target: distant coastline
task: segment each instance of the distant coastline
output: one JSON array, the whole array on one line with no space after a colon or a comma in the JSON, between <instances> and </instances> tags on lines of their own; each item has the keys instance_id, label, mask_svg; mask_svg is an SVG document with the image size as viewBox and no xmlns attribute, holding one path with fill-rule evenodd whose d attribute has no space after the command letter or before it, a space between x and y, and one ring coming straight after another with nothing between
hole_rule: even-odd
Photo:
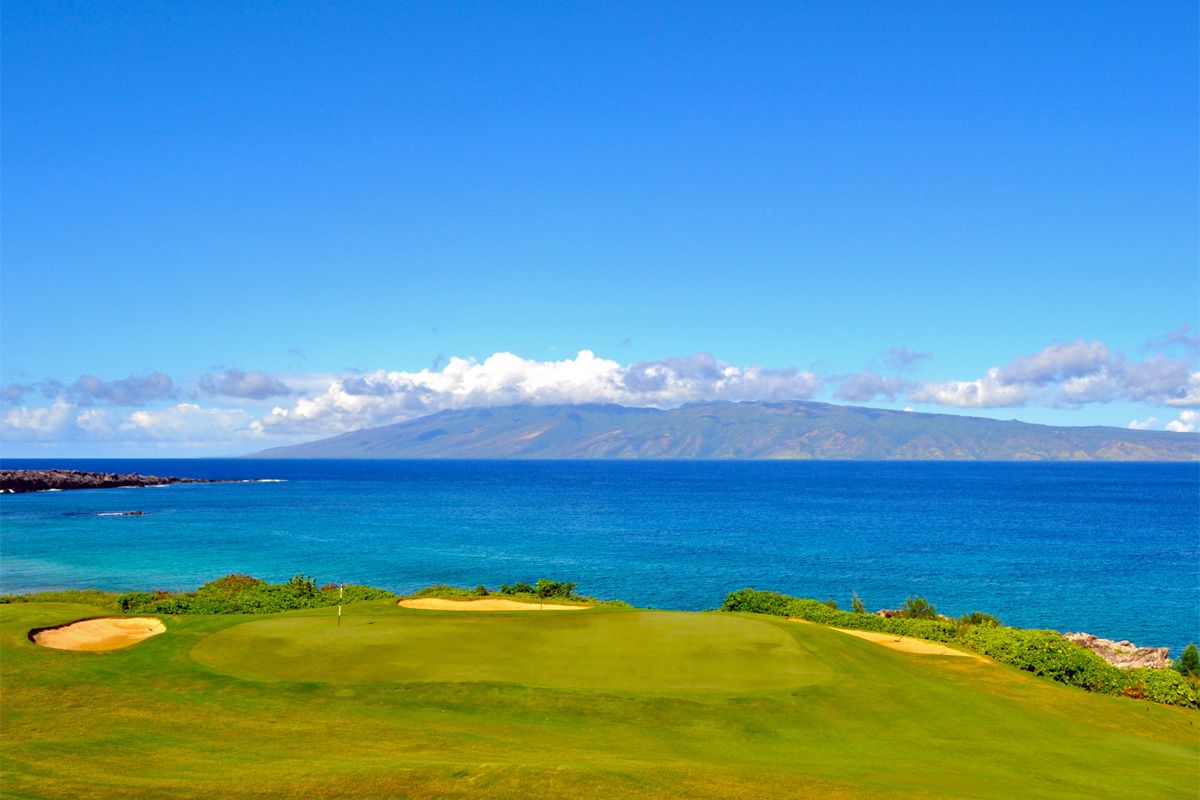
<instances>
[{"instance_id":1,"label":"distant coastline","mask_svg":"<svg viewBox=\"0 0 1200 800\"><path fill-rule=\"evenodd\" d=\"M103 473L56 469L15 469L11 470L0 470L0 493L8 494L89 489L159 486L186 483L207 483L230 482L222 479L189 478L135 474Z\"/></svg>"},{"instance_id":2,"label":"distant coastline","mask_svg":"<svg viewBox=\"0 0 1200 800\"><path fill-rule=\"evenodd\" d=\"M312 442L266 450L249 457L331 459L664 460L961 461L1127 461L1186 462L1200 460L1200 434L1101 427L1052 426L989 418L878 409L805 401L720 401L685 405L668 410L607 404L527 405L448 410L386 426L361 430Z\"/></svg>"}]
</instances>

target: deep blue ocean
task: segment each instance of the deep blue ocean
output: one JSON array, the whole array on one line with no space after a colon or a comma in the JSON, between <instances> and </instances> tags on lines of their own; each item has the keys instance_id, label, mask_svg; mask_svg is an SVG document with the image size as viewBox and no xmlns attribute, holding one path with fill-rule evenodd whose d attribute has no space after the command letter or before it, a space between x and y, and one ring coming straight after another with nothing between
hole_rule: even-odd
<instances>
[{"instance_id":1,"label":"deep blue ocean","mask_svg":"<svg viewBox=\"0 0 1200 800\"><path fill-rule=\"evenodd\" d=\"M433 583L496 585L545 577L576 581L581 592L652 607L693 610L717 607L726 592L747 586L838 601L845 608L855 590L871 609L899 606L908 594L926 596L947 614L985 609L1012 625L1078 631L1173 649L1200 638L1200 464L1020 463L337 461L192 460L4 460L4 467L53 467L166 475L283 481L40 493L0 497L0 591L8 593L71 587L187 589L233 571L279 581L301 572L325 582L363 583L405 592ZM136 508L145 516L103 516Z\"/></svg>"}]
</instances>

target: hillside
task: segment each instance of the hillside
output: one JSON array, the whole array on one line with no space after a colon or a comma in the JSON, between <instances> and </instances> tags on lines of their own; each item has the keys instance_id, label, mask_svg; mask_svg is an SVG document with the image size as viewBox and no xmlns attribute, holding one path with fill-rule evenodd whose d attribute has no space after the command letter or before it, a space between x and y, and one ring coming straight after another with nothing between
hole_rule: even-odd
<instances>
[{"instance_id":1,"label":"hillside","mask_svg":"<svg viewBox=\"0 0 1200 800\"><path fill-rule=\"evenodd\" d=\"M1101 427L1059 427L944 414L927 414L797 401L793 402L710 402L666 410L605 405L516 406L445 411L392 425L358 431L305 444L270 449L255 455L264 458L637 459L1022 460L1124 460L1171 461L1200 459L1200 435Z\"/></svg>"}]
</instances>

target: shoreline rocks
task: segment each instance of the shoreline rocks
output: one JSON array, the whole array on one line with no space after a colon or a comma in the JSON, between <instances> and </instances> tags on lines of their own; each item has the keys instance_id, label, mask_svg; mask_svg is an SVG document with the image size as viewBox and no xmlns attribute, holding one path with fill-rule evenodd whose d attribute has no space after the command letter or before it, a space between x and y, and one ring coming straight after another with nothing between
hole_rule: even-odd
<instances>
[{"instance_id":1,"label":"shoreline rocks","mask_svg":"<svg viewBox=\"0 0 1200 800\"><path fill-rule=\"evenodd\" d=\"M226 482L213 479L166 477L139 474L97 473L70 470L40 470L0 470L0 493L11 494L43 491L156 486L186 483L205 483Z\"/></svg>"},{"instance_id":2,"label":"shoreline rocks","mask_svg":"<svg viewBox=\"0 0 1200 800\"><path fill-rule=\"evenodd\" d=\"M1111 665L1125 669L1141 667L1158 668L1166 668L1172 665L1168 648L1140 647L1127 640L1114 641L1101 638L1089 633L1069 633L1062 633L1064 638L1097 653Z\"/></svg>"}]
</instances>

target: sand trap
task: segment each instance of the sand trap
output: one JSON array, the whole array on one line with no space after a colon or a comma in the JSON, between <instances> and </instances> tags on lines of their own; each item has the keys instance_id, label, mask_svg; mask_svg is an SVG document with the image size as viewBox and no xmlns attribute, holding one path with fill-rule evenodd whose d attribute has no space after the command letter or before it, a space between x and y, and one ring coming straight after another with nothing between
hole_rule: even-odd
<instances>
[{"instance_id":1,"label":"sand trap","mask_svg":"<svg viewBox=\"0 0 1200 800\"><path fill-rule=\"evenodd\" d=\"M398 605L407 608L426 610L457 611L548 611L582 610L589 606L524 602L500 598L460 599L452 599L428 597L399 600Z\"/></svg>"},{"instance_id":2,"label":"sand trap","mask_svg":"<svg viewBox=\"0 0 1200 800\"><path fill-rule=\"evenodd\" d=\"M130 646L167 630L160 620L153 618L101 618L81 621L60 627L40 631L32 637L38 645L58 649L88 651L106 651Z\"/></svg>"},{"instance_id":3,"label":"sand trap","mask_svg":"<svg viewBox=\"0 0 1200 800\"><path fill-rule=\"evenodd\" d=\"M919 654L940 655L971 658L981 661L985 660L982 656L952 648L942 644L925 640L905 637L896 634L838 628L825 625L833 630L867 640L898 651ZM790 617L788 621L816 624L809 621Z\"/></svg>"}]
</instances>

